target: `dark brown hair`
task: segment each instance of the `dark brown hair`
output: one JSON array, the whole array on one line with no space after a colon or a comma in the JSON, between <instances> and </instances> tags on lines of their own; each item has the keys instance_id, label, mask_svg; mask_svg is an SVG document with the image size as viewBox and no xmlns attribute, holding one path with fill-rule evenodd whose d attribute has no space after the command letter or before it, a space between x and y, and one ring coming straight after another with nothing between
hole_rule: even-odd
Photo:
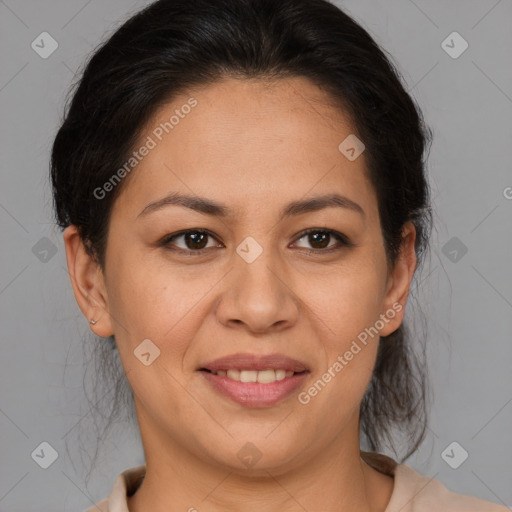
<instances>
[{"instance_id":1,"label":"dark brown hair","mask_svg":"<svg viewBox=\"0 0 512 512\"><path fill-rule=\"evenodd\" d=\"M90 58L66 108L65 118L55 138L51 158L51 174L57 223L63 228L73 223L92 254L103 267L110 211L123 186L123 181L101 201L94 194L127 159L141 130L161 105L192 86L205 86L225 77L276 79L297 76L304 77L323 88L351 119L366 147L367 172L377 194L380 219L389 265L393 265L401 249L403 224L412 220L417 232L415 249L420 267L428 248L432 221L425 161L432 131L425 125L420 109L405 89L396 67L365 29L340 9L325 0L160 0L151 4L125 22ZM413 341L404 324L393 333L381 339L374 373L361 405L360 429L371 451L382 450L386 443L396 452L393 434L394 426L407 438L406 458L414 452L424 437L426 425L426 370L422 361L421 334L414 332L414 343L421 349L413 350ZM111 420L132 397L116 354L114 339L97 347L98 358L105 380L112 379L114 392Z\"/></svg>"}]
</instances>

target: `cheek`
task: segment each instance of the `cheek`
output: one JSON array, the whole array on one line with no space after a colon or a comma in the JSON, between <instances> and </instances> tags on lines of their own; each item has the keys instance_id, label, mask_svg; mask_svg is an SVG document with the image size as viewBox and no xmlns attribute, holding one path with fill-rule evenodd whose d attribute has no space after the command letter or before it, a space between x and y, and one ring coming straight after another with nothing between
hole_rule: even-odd
<instances>
[{"instance_id":1,"label":"cheek","mask_svg":"<svg viewBox=\"0 0 512 512\"><path fill-rule=\"evenodd\" d=\"M383 301L382 293L384 276L376 265L371 262L360 261L343 267L319 279L315 279L315 286L308 289L308 301L315 314L324 322L329 338L335 339L334 344L342 348L348 340L356 338L364 329L373 326L378 319L381 312Z\"/></svg>"},{"instance_id":2,"label":"cheek","mask_svg":"<svg viewBox=\"0 0 512 512\"><path fill-rule=\"evenodd\" d=\"M321 339L321 347L324 352L324 366L318 370L320 378L317 388L330 387L326 394L337 403L345 405L340 408L356 406L363 395L373 372L379 341L379 321L382 304L381 290L382 286L382 276L378 266L361 262L348 268L332 273L315 292L309 295L309 305L315 314L317 331Z\"/></svg>"},{"instance_id":3,"label":"cheek","mask_svg":"<svg viewBox=\"0 0 512 512\"><path fill-rule=\"evenodd\" d=\"M147 408L151 409L151 404L157 404L157 410L152 411L156 417L160 412L172 410L174 418L179 422L186 414L191 401L184 397L183 388L187 383L182 377L182 361L197 328L200 301L205 295L204 287L209 290L213 285L208 278L191 280L178 271L160 267L147 260L142 263L125 256L117 259L109 274L109 305L113 322L118 349L127 378L138 400ZM150 363L146 367L141 354L149 352Z\"/></svg>"},{"instance_id":4,"label":"cheek","mask_svg":"<svg viewBox=\"0 0 512 512\"><path fill-rule=\"evenodd\" d=\"M203 272L199 278L196 270L194 275L187 271L148 257L136 261L126 256L118 258L109 273L110 278L108 284L109 306L114 325L116 336L125 346L129 346L132 350L145 339L150 339L159 347L175 355L181 353L185 348L186 343L194 334L195 324L199 322L196 316L202 312L201 306L218 279Z\"/></svg>"}]
</instances>

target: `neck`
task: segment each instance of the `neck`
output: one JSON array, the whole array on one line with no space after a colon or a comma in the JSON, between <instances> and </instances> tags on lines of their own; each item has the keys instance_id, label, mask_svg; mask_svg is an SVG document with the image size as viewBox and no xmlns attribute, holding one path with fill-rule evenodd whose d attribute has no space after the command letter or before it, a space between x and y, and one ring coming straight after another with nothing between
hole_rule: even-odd
<instances>
[{"instance_id":1,"label":"neck","mask_svg":"<svg viewBox=\"0 0 512 512\"><path fill-rule=\"evenodd\" d=\"M144 442L146 457L146 476L136 493L128 499L129 512L141 512L148 509L154 512L194 511L201 512L251 512L256 509L262 512L301 512L305 510L340 511L357 510L363 512L384 512L393 490L393 479L376 471L365 463L360 457L358 419L354 418L338 437L313 457L297 459L285 465L243 471L209 462L191 453L162 433L150 443Z\"/></svg>"}]
</instances>

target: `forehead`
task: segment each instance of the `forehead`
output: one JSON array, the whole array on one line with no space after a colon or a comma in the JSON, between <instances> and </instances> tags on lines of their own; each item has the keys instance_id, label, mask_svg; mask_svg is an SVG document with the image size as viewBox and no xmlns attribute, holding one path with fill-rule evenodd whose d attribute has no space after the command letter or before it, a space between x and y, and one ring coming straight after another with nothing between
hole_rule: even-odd
<instances>
[{"instance_id":1,"label":"forehead","mask_svg":"<svg viewBox=\"0 0 512 512\"><path fill-rule=\"evenodd\" d=\"M135 150L145 145L151 146L129 177L118 202L142 205L176 190L219 199L241 214L251 205L253 213L263 206L268 208L274 202L280 207L285 196L295 199L337 191L360 203L372 200L373 190L367 178L364 153L351 162L337 148L347 136L356 132L348 115L338 107L327 93L304 78L289 78L271 82L253 79L239 79L229 78L204 87L192 89L175 97L172 101L161 106L140 133Z\"/></svg>"}]
</instances>

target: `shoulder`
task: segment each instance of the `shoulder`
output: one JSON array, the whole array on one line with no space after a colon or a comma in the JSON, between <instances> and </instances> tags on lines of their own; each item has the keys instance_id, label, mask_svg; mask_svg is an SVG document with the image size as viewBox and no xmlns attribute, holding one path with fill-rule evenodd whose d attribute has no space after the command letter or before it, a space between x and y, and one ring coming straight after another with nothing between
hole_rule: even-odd
<instances>
[{"instance_id":1,"label":"shoulder","mask_svg":"<svg viewBox=\"0 0 512 512\"><path fill-rule=\"evenodd\" d=\"M127 501L127 497L134 493L144 478L146 469L146 464L127 469L117 476L111 492L109 496L84 512L128 512Z\"/></svg>"},{"instance_id":2,"label":"shoulder","mask_svg":"<svg viewBox=\"0 0 512 512\"><path fill-rule=\"evenodd\" d=\"M439 480L421 475L406 465L398 464L390 458L379 454L362 452L365 461L379 471L394 477L394 486L391 498L385 512L510 512L509 508L473 497L456 493L449 490ZM128 469L119 475L116 480L110 496L84 512L127 512L126 496L132 494L137 488L145 474L145 465Z\"/></svg>"},{"instance_id":3,"label":"shoulder","mask_svg":"<svg viewBox=\"0 0 512 512\"><path fill-rule=\"evenodd\" d=\"M395 485L391 499L385 512L456 512L505 512L510 510L506 507L474 497L453 492L448 489L438 480L421 475L408 466L401 464L396 466L394 471Z\"/></svg>"},{"instance_id":4,"label":"shoulder","mask_svg":"<svg viewBox=\"0 0 512 512\"><path fill-rule=\"evenodd\" d=\"M421 475L408 466L398 463L390 457L379 453L362 451L361 456L364 461L378 471L394 478L394 488L389 502L385 512L510 512L509 508L471 496L459 494L451 491L442 484L439 480Z\"/></svg>"},{"instance_id":5,"label":"shoulder","mask_svg":"<svg viewBox=\"0 0 512 512\"><path fill-rule=\"evenodd\" d=\"M101 501L85 511L83 512L109 512L108 501L107 497Z\"/></svg>"}]
</instances>

